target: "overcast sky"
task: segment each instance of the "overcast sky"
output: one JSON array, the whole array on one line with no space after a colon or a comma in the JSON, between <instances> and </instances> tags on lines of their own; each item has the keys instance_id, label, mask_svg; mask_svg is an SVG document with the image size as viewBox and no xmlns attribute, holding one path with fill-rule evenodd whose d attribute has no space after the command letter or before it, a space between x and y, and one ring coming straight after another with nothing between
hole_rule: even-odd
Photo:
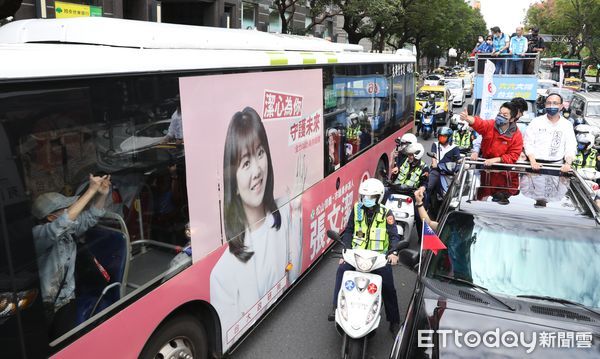
<instances>
[{"instance_id":1,"label":"overcast sky","mask_svg":"<svg viewBox=\"0 0 600 359\"><path fill-rule=\"evenodd\" d=\"M523 24L527 10L530 4L539 1L537 0L481 0L481 12L487 24L488 29L494 26L499 26L501 30L509 35L513 33L519 24Z\"/></svg>"}]
</instances>

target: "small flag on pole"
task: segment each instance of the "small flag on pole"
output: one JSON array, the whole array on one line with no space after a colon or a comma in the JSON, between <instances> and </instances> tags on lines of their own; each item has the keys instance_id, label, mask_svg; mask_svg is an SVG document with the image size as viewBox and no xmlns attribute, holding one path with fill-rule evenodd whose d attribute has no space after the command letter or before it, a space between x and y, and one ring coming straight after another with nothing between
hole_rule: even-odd
<instances>
[{"instance_id":1,"label":"small flag on pole","mask_svg":"<svg viewBox=\"0 0 600 359\"><path fill-rule=\"evenodd\" d=\"M446 249L447 248L444 244L427 223L423 222L424 226L423 230L422 243L422 250L432 250L435 255L437 255L438 250Z\"/></svg>"},{"instance_id":2,"label":"small flag on pole","mask_svg":"<svg viewBox=\"0 0 600 359\"><path fill-rule=\"evenodd\" d=\"M439 250L448 248L444 244L427 223L423 220L423 227L421 245L419 259L418 271L420 275L421 264L421 260L424 250L431 250L436 256Z\"/></svg>"}]
</instances>

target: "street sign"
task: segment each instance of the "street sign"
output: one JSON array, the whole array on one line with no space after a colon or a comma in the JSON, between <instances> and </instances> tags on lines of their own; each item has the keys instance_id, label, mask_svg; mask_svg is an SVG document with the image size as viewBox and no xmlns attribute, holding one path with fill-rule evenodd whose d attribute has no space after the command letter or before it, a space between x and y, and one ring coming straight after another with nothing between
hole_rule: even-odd
<instances>
[{"instance_id":1,"label":"street sign","mask_svg":"<svg viewBox=\"0 0 600 359\"><path fill-rule=\"evenodd\" d=\"M102 16L103 14L102 7L98 6L83 5L64 2L59 1L55 1L55 14L56 18L62 18L85 17Z\"/></svg>"}]
</instances>

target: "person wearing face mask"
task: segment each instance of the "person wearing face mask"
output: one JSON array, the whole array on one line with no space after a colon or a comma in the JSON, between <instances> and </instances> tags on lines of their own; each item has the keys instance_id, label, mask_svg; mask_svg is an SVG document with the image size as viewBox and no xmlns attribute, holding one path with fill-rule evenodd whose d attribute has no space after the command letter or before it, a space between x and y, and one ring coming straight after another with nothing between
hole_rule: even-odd
<instances>
[{"instance_id":1,"label":"person wearing face mask","mask_svg":"<svg viewBox=\"0 0 600 359\"><path fill-rule=\"evenodd\" d=\"M526 129L524 140L525 152L534 170L539 170L544 163L557 164L563 164L561 168L561 172L567 172L571 169L571 165L576 155L577 143L572 124L559 113L563 107L563 98L558 94L551 94L546 98L545 105L546 114L534 118Z\"/></svg>"},{"instance_id":2,"label":"person wearing face mask","mask_svg":"<svg viewBox=\"0 0 600 359\"><path fill-rule=\"evenodd\" d=\"M469 116L466 110L460 115L460 119L467 122L482 137L481 150L481 155L485 160L484 165L490 166L496 163L504 163L511 164L517 161L523 148L523 137L516 124L518 113L516 106L510 102L505 102L500 108L499 112L495 120L483 120L477 116Z\"/></svg>"},{"instance_id":3,"label":"person wearing face mask","mask_svg":"<svg viewBox=\"0 0 600 359\"><path fill-rule=\"evenodd\" d=\"M400 320L397 297L395 290L391 265L398 265L398 251L407 246L398 233L392 212L381 205L385 190L382 182L373 178L369 178L361 183L359 189L359 201L354 206L342 235L342 240L348 248L363 248L387 254L388 264L384 267L370 273L382 276L382 297L387 320L390 324L389 329L394 334L398 331ZM335 310L337 306L337 298L345 270L356 270L350 265L341 260L337 272L333 298L333 310L328 316L329 321L335 321Z\"/></svg>"},{"instance_id":4,"label":"person wearing face mask","mask_svg":"<svg viewBox=\"0 0 600 359\"><path fill-rule=\"evenodd\" d=\"M491 53L493 50L493 40L491 35L488 35L486 39L486 41L482 42L477 48L477 53Z\"/></svg>"}]
</instances>

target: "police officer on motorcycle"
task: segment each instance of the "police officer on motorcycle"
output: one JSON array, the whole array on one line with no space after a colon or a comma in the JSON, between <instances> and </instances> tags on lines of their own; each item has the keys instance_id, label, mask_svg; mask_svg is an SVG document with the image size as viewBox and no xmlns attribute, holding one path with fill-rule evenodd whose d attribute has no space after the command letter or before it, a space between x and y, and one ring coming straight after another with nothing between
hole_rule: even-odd
<instances>
[{"instance_id":1,"label":"police officer on motorcycle","mask_svg":"<svg viewBox=\"0 0 600 359\"><path fill-rule=\"evenodd\" d=\"M395 334L399 328L400 318L391 265L398 264L398 251L408 245L402 241L397 231L395 220L391 212L381 205L384 193L384 186L382 182L374 178L370 178L361 183L359 190L359 202L355 203L342 236L342 240L348 248L363 248L387 254L388 264L384 267L371 272L382 276L382 297L387 319L390 324L389 329ZM356 270L351 266L341 260L337 272L333 301L333 310L328 317L329 321L335 321L335 309L343 275L346 270Z\"/></svg>"},{"instance_id":2,"label":"police officer on motorcycle","mask_svg":"<svg viewBox=\"0 0 600 359\"><path fill-rule=\"evenodd\" d=\"M409 144L405 151L407 157L400 166L392 169L393 183L394 186L401 186L402 188L411 189L411 192L421 188L424 190L427 184L429 172L429 168L427 165L422 159L425 152L423 145L419 143Z\"/></svg>"},{"instance_id":3,"label":"police officer on motorcycle","mask_svg":"<svg viewBox=\"0 0 600 359\"><path fill-rule=\"evenodd\" d=\"M465 153L470 152L474 141L476 137L473 132L465 121L458 120L456 123L456 129L453 134L452 141L455 145L459 147L460 151Z\"/></svg>"},{"instance_id":4,"label":"police officer on motorcycle","mask_svg":"<svg viewBox=\"0 0 600 359\"><path fill-rule=\"evenodd\" d=\"M440 179L443 174L439 167L442 163L446 168L448 163L455 163L460 157L460 149L452 143L453 131L448 127L444 126L439 130L438 137L438 141L432 144L431 152L435 155L432 159L431 169L427 189L427 193L429 200L429 207L433 204L440 188Z\"/></svg>"},{"instance_id":5,"label":"police officer on motorcycle","mask_svg":"<svg viewBox=\"0 0 600 359\"><path fill-rule=\"evenodd\" d=\"M600 157L598 153L597 149L593 148L594 143L595 139L594 135L590 133L581 133L576 135L577 145L577 154L571 166L576 170L582 168L591 168L600 171Z\"/></svg>"},{"instance_id":6,"label":"police officer on motorcycle","mask_svg":"<svg viewBox=\"0 0 600 359\"><path fill-rule=\"evenodd\" d=\"M422 116L426 116L430 115L435 112L436 106L435 99L436 97L434 93L431 93L428 98L427 102L422 106L421 113L424 115ZM420 131L422 127L421 121L417 127L416 137L417 136L418 137L420 133ZM437 130L436 119L432 123L434 134Z\"/></svg>"},{"instance_id":7,"label":"police officer on motorcycle","mask_svg":"<svg viewBox=\"0 0 600 359\"><path fill-rule=\"evenodd\" d=\"M395 141L397 146L396 147L392 154L393 163L395 163L395 167L400 167L404 162L406 158L406 154L405 150L410 144L414 144L418 142L418 141L415 135L411 133L406 133L401 137L397 138Z\"/></svg>"}]
</instances>

